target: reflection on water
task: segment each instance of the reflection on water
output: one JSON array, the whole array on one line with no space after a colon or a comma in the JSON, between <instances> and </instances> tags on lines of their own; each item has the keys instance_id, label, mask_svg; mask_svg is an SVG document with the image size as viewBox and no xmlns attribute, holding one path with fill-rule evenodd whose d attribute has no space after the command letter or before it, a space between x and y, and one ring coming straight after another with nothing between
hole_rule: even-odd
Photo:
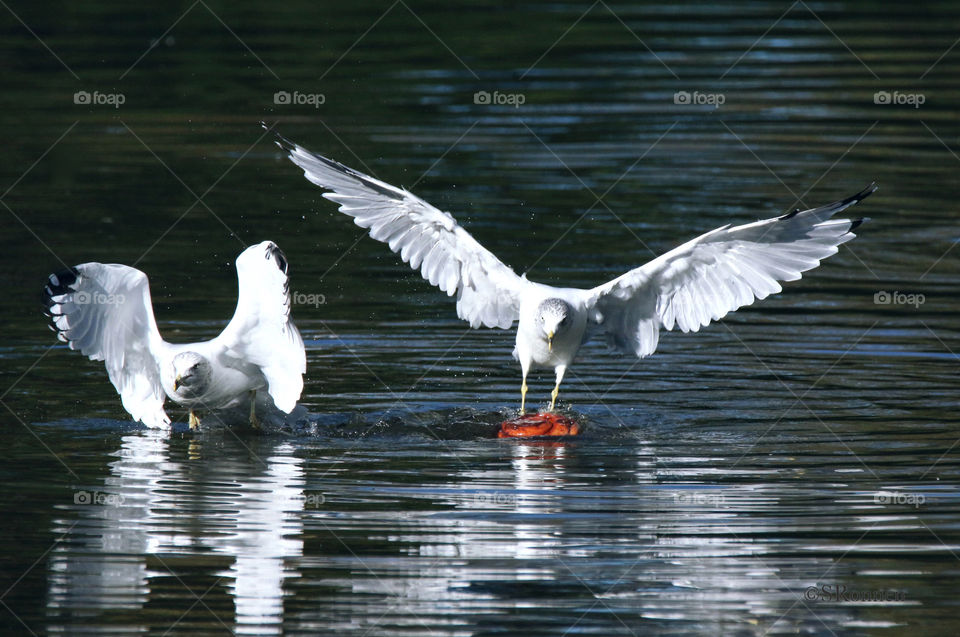
<instances>
[{"instance_id":1,"label":"reflection on water","mask_svg":"<svg viewBox=\"0 0 960 637\"><path fill-rule=\"evenodd\" d=\"M110 473L100 488L75 492L75 506L68 509L79 516L68 524L61 519L53 532L73 537L51 551L49 601L52 632L66 631L82 616L92 633L109 632L109 621L91 622L89 617L108 618L121 610L143 610L157 593L153 584L159 579L174 578L221 622L225 621L204 602L214 587L228 591L234 603L230 630L240 634L280 634L285 579L299 575L288 566L303 553L302 514L305 502L302 460L294 456L292 445L280 444L250 473L240 478L238 470L247 464L236 460L196 464L203 461L199 443L190 442L181 461L172 459L167 434L148 430L123 437ZM208 589L193 589L178 572L185 555L203 556L205 564L223 564Z\"/></svg>"},{"instance_id":2,"label":"reflection on water","mask_svg":"<svg viewBox=\"0 0 960 637\"><path fill-rule=\"evenodd\" d=\"M533 632L557 630L575 624L594 631L614 617L623 622L609 634L629 634L641 625L664 628L674 622L697 634L769 634L788 612L791 626L815 632L823 620L837 626L895 626L896 609L916 606L921 602L890 582L902 571L889 561L912 550L902 539L925 525L916 507L885 505L856 482L864 479L857 469L839 472L815 458L781 457L774 463L704 452L694 435L662 441L637 436L632 446L596 439L566 443L531 441L448 441L449 458L438 458L433 444L375 439L330 441L239 439L228 432L191 440L173 440L153 430L123 435L104 480L75 492L73 505L61 505L52 532L65 538L49 553L48 616L50 633L75 632L78 625L100 635L119 623L134 632L163 624L185 634L198 625L239 633L406 631L450 635L490 630L531 628L524 610L550 608ZM891 591L899 597L881 608L828 602L831 591ZM803 475L819 471L835 476L830 487L809 485ZM909 505L905 488L891 483L888 490ZM864 534L885 530L895 535L864 541ZM929 546L935 553L960 549Z\"/></svg>"}]
</instances>

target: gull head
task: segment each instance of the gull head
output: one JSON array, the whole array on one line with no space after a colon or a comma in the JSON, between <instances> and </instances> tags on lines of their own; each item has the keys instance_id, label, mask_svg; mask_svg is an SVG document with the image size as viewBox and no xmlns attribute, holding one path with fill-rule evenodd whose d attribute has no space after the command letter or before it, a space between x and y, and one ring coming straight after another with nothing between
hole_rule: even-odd
<instances>
[{"instance_id":1,"label":"gull head","mask_svg":"<svg viewBox=\"0 0 960 637\"><path fill-rule=\"evenodd\" d=\"M538 305L536 317L537 326L541 331L548 344L548 348L552 351L553 340L558 334L562 334L571 325L574 312L572 307L566 302L557 298L548 298Z\"/></svg>"},{"instance_id":2,"label":"gull head","mask_svg":"<svg viewBox=\"0 0 960 637\"><path fill-rule=\"evenodd\" d=\"M236 263L238 270L248 270L259 267L263 259L272 260L278 269L286 275L288 272L288 263L285 255L279 247L272 241L264 241L256 245L252 245L243 251L237 258Z\"/></svg>"},{"instance_id":3,"label":"gull head","mask_svg":"<svg viewBox=\"0 0 960 637\"><path fill-rule=\"evenodd\" d=\"M188 351L176 355L173 360L174 379L173 384L174 391L183 398L189 398L201 395L209 385L211 377L212 369L210 362L205 358L196 352Z\"/></svg>"}]
</instances>

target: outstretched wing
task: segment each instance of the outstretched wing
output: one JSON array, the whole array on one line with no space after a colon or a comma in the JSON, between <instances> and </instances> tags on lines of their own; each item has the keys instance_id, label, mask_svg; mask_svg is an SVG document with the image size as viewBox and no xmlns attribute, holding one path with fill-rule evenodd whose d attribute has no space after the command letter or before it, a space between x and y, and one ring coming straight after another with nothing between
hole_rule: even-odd
<instances>
[{"instance_id":1,"label":"outstretched wing","mask_svg":"<svg viewBox=\"0 0 960 637\"><path fill-rule=\"evenodd\" d=\"M166 344L160 336L155 322L147 277L143 272L127 266L115 264L87 263L50 276L43 292L43 301L53 329L57 332L60 340L94 360L104 361L110 380L120 395L124 407L134 419L154 428L167 427L171 423L163 408L165 395L160 380L160 360Z\"/></svg>"},{"instance_id":2,"label":"outstretched wing","mask_svg":"<svg viewBox=\"0 0 960 637\"><path fill-rule=\"evenodd\" d=\"M642 266L588 292L587 304L592 310L592 320L600 325L611 344L624 352L643 357L653 353L657 347L660 326L670 330L676 325L684 332L694 331L738 308L781 291L780 281L799 280L801 273L818 266L821 260L836 253L840 245L854 238L853 231L864 219L831 219L835 214L857 203L875 191L878 186L872 185L850 197L821 207L734 227L724 226L694 239Z\"/></svg>"},{"instance_id":3,"label":"outstretched wing","mask_svg":"<svg viewBox=\"0 0 960 637\"><path fill-rule=\"evenodd\" d=\"M288 263L282 251L270 240L248 247L237 259L239 290L237 308L230 322L216 340L227 350L229 356L254 364L260 368L268 383L268 391L277 407L287 413L292 411L302 392L306 361L304 344L298 331L290 318L290 298L288 286Z\"/></svg>"},{"instance_id":4,"label":"outstretched wing","mask_svg":"<svg viewBox=\"0 0 960 637\"><path fill-rule=\"evenodd\" d=\"M424 278L451 296L457 293L457 315L475 328L481 326L507 328L519 317L520 298L526 282L466 232L451 215L436 208L410 193L356 171L337 162L312 153L278 135L278 144L295 164L302 168L307 179L328 191L324 197L339 204L341 212L353 217L356 225L368 229L372 238L385 243L415 270L419 270Z\"/></svg>"}]
</instances>

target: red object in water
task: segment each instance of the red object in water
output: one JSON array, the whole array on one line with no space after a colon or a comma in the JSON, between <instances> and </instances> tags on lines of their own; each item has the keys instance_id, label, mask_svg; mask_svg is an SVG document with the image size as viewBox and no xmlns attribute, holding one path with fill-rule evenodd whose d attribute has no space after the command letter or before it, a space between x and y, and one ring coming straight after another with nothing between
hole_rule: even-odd
<instances>
[{"instance_id":1,"label":"red object in water","mask_svg":"<svg viewBox=\"0 0 960 637\"><path fill-rule=\"evenodd\" d=\"M557 436L572 436L579 434L579 426L576 421L566 416L551 412L520 416L502 423L497 434L498 438Z\"/></svg>"}]
</instances>

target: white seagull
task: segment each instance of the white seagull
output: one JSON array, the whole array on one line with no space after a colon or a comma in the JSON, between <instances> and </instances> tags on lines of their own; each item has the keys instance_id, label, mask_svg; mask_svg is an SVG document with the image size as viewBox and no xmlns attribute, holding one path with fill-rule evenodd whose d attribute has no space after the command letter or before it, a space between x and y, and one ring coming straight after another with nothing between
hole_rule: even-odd
<instances>
[{"instance_id":1,"label":"white seagull","mask_svg":"<svg viewBox=\"0 0 960 637\"><path fill-rule=\"evenodd\" d=\"M239 284L238 306L229 324L214 340L176 345L162 340L155 321L147 276L135 268L117 264L86 263L50 276L42 295L52 327L60 340L94 360L104 360L110 378L130 416L152 428L168 428L171 422L163 407L165 396L189 409L189 425L194 430L200 423L195 411L201 409L213 410L231 406L250 394L250 425L259 426L255 414L256 392L265 388L278 408L290 414L302 392L306 361L303 340L291 320L287 260L275 243L266 241L245 249L236 260Z\"/></svg>"},{"instance_id":2,"label":"white seagull","mask_svg":"<svg viewBox=\"0 0 960 637\"><path fill-rule=\"evenodd\" d=\"M311 182L328 191L322 196L340 205L339 211L354 218L355 225L368 229L372 238L385 243L424 278L451 296L456 295L458 316L475 328L483 326L507 329L519 319L514 354L522 369L521 414L524 410L530 368L554 368L556 379L549 410L554 410L562 378L586 338L596 330L604 332L610 346L643 358L656 351L660 328L694 332L734 310L781 291L780 281L793 281L838 251L838 246L854 238L853 231L864 219L831 219L837 213L859 202L877 189L875 184L848 198L824 206L738 226L727 225L708 232L611 281L591 289L559 288L537 283L515 273L462 228L453 217L408 192L316 154L278 135L278 144Z\"/></svg>"}]
</instances>

